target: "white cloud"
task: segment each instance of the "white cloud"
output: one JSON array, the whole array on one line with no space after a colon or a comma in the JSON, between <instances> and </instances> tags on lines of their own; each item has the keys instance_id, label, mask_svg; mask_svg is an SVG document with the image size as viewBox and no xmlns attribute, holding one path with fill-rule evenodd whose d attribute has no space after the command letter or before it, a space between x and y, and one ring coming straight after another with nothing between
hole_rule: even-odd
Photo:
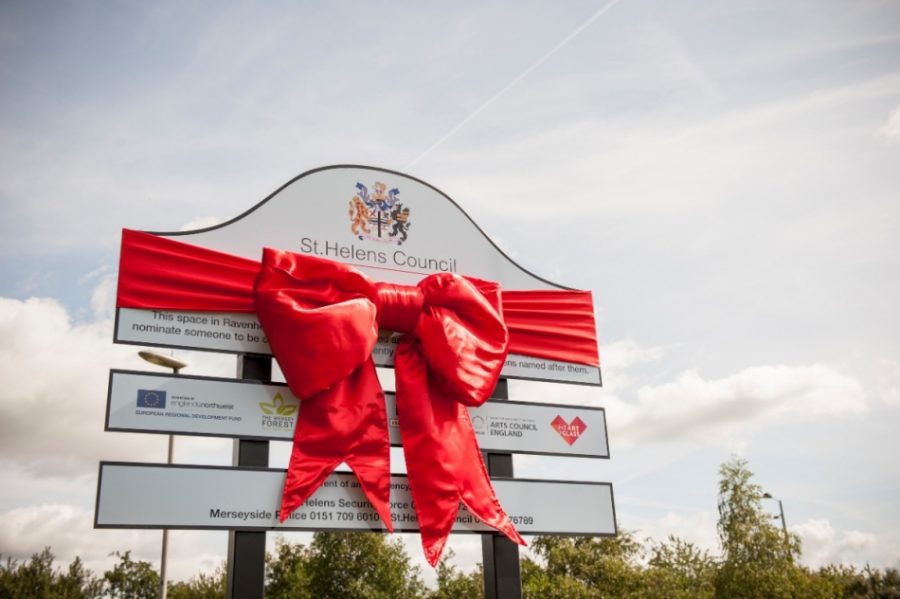
<instances>
[{"instance_id":1,"label":"white cloud","mask_svg":"<svg viewBox=\"0 0 900 599\"><path fill-rule=\"evenodd\" d=\"M114 317L115 309L115 295L117 280L115 274L107 274L101 278L91 295L90 303L94 316L97 321L108 321Z\"/></svg>"},{"instance_id":2,"label":"white cloud","mask_svg":"<svg viewBox=\"0 0 900 599\"><path fill-rule=\"evenodd\" d=\"M95 531L92 526L93 510L65 504L39 504L10 510L0 514L0 553L20 560L25 559L49 546L57 558L57 567L69 562L79 555L89 568L101 572L113 562L108 555L115 550L132 550L134 558L150 560L159 542L158 533L152 534L145 531L121 530Z\"/></svg>"},{"instance_id":3,"label":"white cloud","mask_svg":"<svg viewBox=\"0 0 900 599\"><path fill-rule=\"evenodd\" d=\"M880 129L880 133L885 136L895 138L900 137L900 106L897 106L890 114L887 120Z\"/></svg>"},{"instance_id":4,"label":"white cloud","mask_svg":"<svg viewBox=\"0 0 900 599\"><path fill-rule=\"evenodd\" d=\"M60 302L47 298L13 299L0 297L0 376L5 383L0 389L0 489L0 554L24 561L48 545L57 558L56 567L63 567L79 555L87 567L100 574L118 561L110 552L132 550L132 558L149 561L158 569L161 533L157 531L92 529L98 461L102 460L164 461L166 436L103 432L109 368L148 370L148 365L136 356L137 347L112 344L115 278L102 269L81 277L83 283L95 282L91 297L94 319L78 324ZM172 580L186 579L201 571L212 572L225 557L228 536L223 532L195 531L171 531L168 570ZM230 439L177 437L174 460L196 463L230 464L232 444ZM189 373L231 377L235 371L234 358L229 355L183 351L177 356L187 361Z\"/></svg>"},{"instance_id":5,"label":"white cloud","mask_svg":"<svg viewBox=\"0 0 900 599\"><path fill-rule=\"evenodd\" d=\"M0 514L0 555L22 561L49 546L56 559L54 567L63 568L77 556L81 558L87 568L100 575L119 561L112 553L130 551L132 559L148 561L158 570L161 556L161 530L93 529L93 510L66 504L41 504L9 510ZM227 532L179 531L169 532L169 549L167 568L169 580L184 580L202 572L211 572L224 561L227 545Z\"/></svg>"},{"instance_id":6,"label":"white cloud","mask_svg":"<svg viewBox=\"0 0 900 599\"><path fill-rule=\"evenodd\" d=\"M643 347L630 338L602 345L600 352L601 367L604 391L608 393L613 392L620 392L631 387L634 383L634 378L627 372L631 367L643 364L655 362L661 359L664 353L661 347Z\"/></svg>"},{"instance_id":7,"label":"white cloud","mask_svg":"<svg viewBox=\"0 0 900 599\"><path fill-rule=\"evenodd\" d=\"M96 459L110 443L129 457L138 458L153 444L144 436L131 437L128 444L113 436L103 437L104 402L108 369L133 350L112 344L110 322L105 321L83 324L73 324L65 308L53 299L33 298L24 301L0 298L0 376L5 382L0 393L0 459L17 461L48 472L82 471L96 466ZM94 299L95 309L105 309L103 300Z\"/></svg>"},{"instance_id":8,"label":"white cloud","mask_svg":"<svg viewBox=\"0 0 900 599\"><path fill-rule=\"evenodd\" d=\"M99 270L82 279L97 282L90 299L95 319L78 324L58 301L47 298L13 299L0 297L0 376L5 383L0 390L0 488L5 489L0 502L0 554L22 560L49 545L57 558L56 567L63 567L78 555L94 573L101 573L118 561L108 554L117 550L133 550L133 557L159 565L160 531L93 530L93 508L99 460L163 461L165 453L166 436L103 432L109 368L146 370L148 365L137 357L135 347L112 344L112 319L116 278ZM227 544L225 533L175 531L171 533L169 570L173 579L187 578L201 571L212 571L224 557ZM175 459L198 463L230 464L231 440L182 437L175 440ZM235 367L232 356L199 352L180 352L193 373L222 376L233 375Z\"/></svg>"},{"instance_id":9,"label":"white cloud","mask_svg":"<svg viewBox=\"0 0 900 599\"><path fill-rule=\"evenodd\" d=\"M624 339L603 345L602 351L602 364L604 371L611 370L620 371L635 365L659 360L664 353L661 347L644 347L631 339Z\"/></svg>"},{"instance_id":10,"label":"white cloud","mask_svg":"<svg viewBox=\"0 0 900 599\"><path fill-rule=\"evenodd\" d=\"M792 367L782 365L747 368L733 375L717 380L706 380L694 371L683 372L675 381L654 387L644 387L637 392L637 403L626 422L620 418L610 421L613 437L623 442L688 438L703 439L711 435L726 439L731 432L749 426L767 416L785 414L820 415L861 414L867 410L866 397L861 385L855 380L823 365Z\"/></svg>"},{"instance_id":11,"label":"white cloud","mask_svg":"<svg viewBox=\"0 0 900 599\"><path fill-rule=\"evenodd\" d=\"M802 561L807 565L814 568L836 563L851 564L861 567L870 562L875 567L897 567L900 563L900 548L894 543L883 539L878 534L854 530L844 531L836 531L828 519L811 519L800 524L789 527L790 531L798 535L802 542Z\"/></svg>"},{"instance_id":12,"label":"white cloud","mask_svg":"<svg viewBox=\"0 0 900 599\"><path fill-rule=\"evenodd\" d=\"M136 347L112 344L112 324L114 277L107 276L100 279L92 295L91 304L99 319L85 323L74 323L67 310L56 300L45 298L16 299L0 298L0 378L5 382L0 389L0 462L13 462L21 467L49 474L80 474L94 471L99 459L137 460L157 457L164 443L163 436L103 432L109 368L146 369L146 364L136 356ZM192 372L223 375L233 374L232 357L194 352L184 352Z\"/></svg>"},{"instance_id":13,"label":"white cloud","mask_svg":"<svg viewBox=\"0 0 900 599\"><path fill-rule=\"evenodd\" d=\"M718 539L716 527L717 516L706 510L688 512L678 511L669 511L655 521L645 524L645 528L641 530L641 537L649 537L658 542L666 540L670 534L689 542L694 543L699 549L708 551L714 555L718 553Z\"/></svg>"},{"instance_id":14,"label":"white cloud","mask_svg":"<svg viewBox=\"0 0 900 599\"><path fill-rule=\"evenodd\" d=\"M878 395L881 402L887 406L896 408L900 406L900 362L896 361L884 360L879 365Z\"/></svg>"},{"instance_id":15,"label":"white cloud","mask_svg":"<svg viewBox=\"0 0 900 599\"><path fill-rule=\"evenodd\" d=\"M556 383L510 380L510 397L517 400L576 405L602 405L608 408L613 405L621 409L629 409L616 394L625 390L633 384L633 380L627 371L635 366L660 360L664 352L660 347L644 347L632 339L625 339L603 344L601 348L601 368L603 380L602 388L587 386L561 385Z\"/></svg>"},{"instance_id":16,"label":"white cloud","mask_svg":"<svg viewBox=\"0 0 900 599\"><path fill-rule=\"evenodd\" d=\"M657 347L644 348L633 340L627 339L604 345L604 388L562 385L527 381L511 381L510 395L518 400L577 405L600 405L606 409L611 441L618 448L627 447L643 441L668 441L696 439L722 444L734 453L743 454L747 448L747 440L736 434L759 425L766 418L776 416L827 417L865 414L870 408L863 386L855 379L825 365L797 366L760 366L747 368L721 379L706 379L694 370L685 371L673 381L655 386L643 386L633 393L629 368L659 360L664 351Z\"/></svg>"}]
</instances>

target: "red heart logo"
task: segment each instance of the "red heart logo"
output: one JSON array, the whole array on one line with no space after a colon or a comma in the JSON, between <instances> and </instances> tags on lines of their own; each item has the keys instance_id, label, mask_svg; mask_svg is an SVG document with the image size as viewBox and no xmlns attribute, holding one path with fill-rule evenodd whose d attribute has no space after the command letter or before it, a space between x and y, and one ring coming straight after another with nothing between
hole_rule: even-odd
<instances>
[{"instance_id":1,"label":"red heart logo","mask_svg":"<svg viewBox=\"0 0 900 599\"><path fill-rule=\"evenodd\" d=\"M571 447L587 427L585 423L577 416L568 424L561 416L557 415L555 419L551 423L551 425Z\"/></svg>"}]
</instances>

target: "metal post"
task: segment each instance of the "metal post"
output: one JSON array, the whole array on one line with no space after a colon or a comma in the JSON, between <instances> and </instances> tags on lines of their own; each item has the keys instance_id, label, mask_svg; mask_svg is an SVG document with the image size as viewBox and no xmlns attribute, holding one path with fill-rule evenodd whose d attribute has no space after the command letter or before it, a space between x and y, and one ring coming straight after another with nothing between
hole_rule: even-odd
<instances>
[{"instance_id":1,"label":"metal post","mask_svg":"<svg viewBox=\"0 0 900 599\"><path fill-rule=\"evenodd\" d=\"M519 557L519 546L500 533L482 534L483 573L484 577L484 599L522 599ZM493 476L513 477L513 462L511 453L484 453L488 473ZM509 400L507 379L499 379L493 398Z\"/></svg>"},{"instance_id":2,"label":"metal post","mask_svg":"<svg viewBox=\"0 0 900 599\"><path fill-rule=\"evenodd\" d=\"M186 363L169 356L162 355L151 351L138 351L138 354L141 358L150 363L172 369L173 374L177 376L182 368L186 367ZM161 555L159 585L159 595L160 599L166 599L167 595L167 560L168 538L168 529L163 529L161 548ZM174 440L174 436L170 434L168 438L167 464L172 464L173 460Z\"/></svg>"},{"instance_id":3,"label":"metal post","mask_svg":"<svg viewBox=\"0 0 900 599\"><path fill-rule=\"evenodd\" d=\"M786 542L788 539L788 531L786 525L783 507L782 500L778 499L780 513L780 517L785 538Z\"/></svg>"},{"instance_id":4,"label":"metal post","mask_svg":"<svg viewBox=\"0 0 900 599\"><path fill-rule=\"evenodd\" d=\"M226 599L262 599L264 594L265 574L265 553L266 535L265 531L229 531L226 591ZM236 439L234 443L233 466L243 466L268 467L269 451L269 442L256 440ZM272 360L268 357L249 355L239 355L238 360L238 379L271 381Z\"/></svg>"},{"instance_id":5,"label":"metal post","mask_svg":"<svg viewBox=\"0 0 900 599\"><path fill-rule=\"evenodd\" d=\"M777 501L779 505L779 516L773 516L773 518L780 518L782 526L785 550L787 554L790 554L790 540L785 519L782 500L775 497L768 492L764 492L761 497L764 499L772 499Z\"/></svg>"},{"instance_id":6,"label":"metal post","mask_svg":"<svg viewBox=\"0 0 900 599\"><path fill-rule=\"evenodd\" d=\"M168 537L169 530L163 528L162 535L160 578L160 599L167 599L167 559ZM168 438L167 464L173 464L174 437L171 433ZM173 373L178 374L177 368Z\"/></svg>"}]
</instances>

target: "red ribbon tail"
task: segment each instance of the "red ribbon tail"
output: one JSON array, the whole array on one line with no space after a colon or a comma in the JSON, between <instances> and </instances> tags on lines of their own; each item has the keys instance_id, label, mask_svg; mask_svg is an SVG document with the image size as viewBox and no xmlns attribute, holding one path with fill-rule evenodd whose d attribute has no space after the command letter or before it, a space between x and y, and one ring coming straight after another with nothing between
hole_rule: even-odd
<instances>
[{"instance_id":1,"label":"red ribbon tail","mask_svg":"<svg viewBox=\"0 0 900 599\"><path fill-rule=\"evenodd\" d=\"M461 481L462 489L462 501L469 511L484 523L494 528L506 536L512 541L523 546L527 546L527 544L515 527L510 518L500 505L484 465L483 461L479 461L480 473L475 475L475 468L470 469L471 474Z\"/></svg>"},{"instance_id":2,"label":"red ribbon tail","mask_svg":"<svg viewBox=\"0 0 900 599\"><path fill-rule=\"evenodd\" d=\"M364 493L379 515L389 531L393 530L389 506L390 488L390 449L384 398L372 360L368 360L347 377L325 391L301 400L292 453L283 491L279 519L283 522L314 493L340 463L345 462L353 469Z\"/></svg>"},{"instance_id":3,"label":"red ribbon tail","mask_svg":"<svg viewBox=\"0 0 900 599\"><path fill-rule=\"evenodd\" d=\"M416 506L424 552L429 565L435 566L440 558L462 502L474 517L502 533L514 542L524 546L525 542L500 504L486 470L465 408L456 404L461 413L445 428L441 446L450 446L455 454L451 459L447 453L441 467L418 460L411 461L407 451L407 464L411 488ZM420 455L440 455L436 447L433 452L419 453L427 442L422 442L413 451Z\"/></svg>"},{"instance_id":4,"label":"red ribbon tail","mask_svg":"<svg viewBox=\"0 0 900 599\"><path fill-rule=\"evenodd\" d=\"M435 566L440 558L462 502L476 518L503 533L516 543L525 543L502 508L490 482L467 410L453 395L445 392L429 373L427 364L418 357L414 342L401 342L395 354L395 366L397 370L397 406L410 487L416 510L424 552L429 565Z\"/></svg>"},{"instance_id":5,"label":"red ribbon tail","mask_svg":"<svg viewBox=\"0 0 900 599\"><path fill-rule=\"evenodd\" d=\"M356 458L350 458L347 462L356 475L367 498L380 517L388 532L394 532L390 508L390 476L385 476L384 468L378 463L374 463L370 460L363 460Z\"/></svg>"},{"instance_id":6,"label":"red ribbon tail","mask_svg":"<svg viewBox=\"0 0 900 599\"><path fill-rule=\"evenodd\" d=\"M436 567L439 561L448 540L450 530L453 521L456 517L457 509L447 513L452 516L449 521L449 525L445 532L431 531L422 528L421 532L421 536L423 548L426 559L430 566Z\"/></svg>"},{"instance_id":7,"label":"red ribbon tail","mask_svg":"<svg viewBox=\"0 0 900 599\"><path fill-rule=\"evenodd\" d=\"M293 448L282 493L281 507L279 513L279 521L283 522L315 492L333 471L341 461L332 459L317 459L304 453L296 443Z\"/></svg>"}]
</instances>

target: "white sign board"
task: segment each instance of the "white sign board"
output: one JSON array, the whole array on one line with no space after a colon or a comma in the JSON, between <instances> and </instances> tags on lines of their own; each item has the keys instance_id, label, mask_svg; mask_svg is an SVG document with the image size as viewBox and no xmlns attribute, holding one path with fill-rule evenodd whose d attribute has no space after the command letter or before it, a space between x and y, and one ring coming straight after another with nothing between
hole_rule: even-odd
<instances>
[{"instance_id":1,"label":"white sign board","mask_svg":"<svg viewBox=\"0 0 900 599\"><path fill-rule=\"evenodd\" d=\"M118 310L117 315L114 342L185 349L202 349L214 351L272 355L261 326L255 315L190 312L159 310L144 310L124 308ZM508 378L595 385L600 382L600 371L597 367L511 354L507 357L501 376ZM372 356L377 366L392 367L397 335L381 337L373 352Z\"/></svg>"},{"instance_id":2,"label":"white sign board","mask_svg":"<svg viewBox=\"0 0 900 599\"><path fill-rule=\"evenodd\" d=\"M558 289L562 288L523 269L502 252L452 199L427 183L396 172L360 166L334 166L301 174L245 213L222 225L194 231L157 233L183 242L259 261L263 246L323 257L353 265L375 280L412 285L434 272L452 272L498 282L507 290ZM262 329L253 314L191 313L163 310L121 309L117 312L115 342L241 353L270 354ZM511 355L502 373L506 377L600 385L600 372L598 367ZM375 353L376 364L391 366L394 349L388 342Z\"/></svg>"},{"instance_id":3,"label":"white sign board","mask_svg":"<svg viewBox=\"0 0 900 599\"><path fill-rule=\"evenodd\" d=\"M264 246L326 258L355 266L374 280L413 285L426 275L437 272L452 272L498 282L506 289L553 289L562 287L524 270L500 250L458 205L444 193L422 181L404 174L377 168L360 166L332 166L308 172L298 176L245 213L221 225L195 231L159 233L184 242L259 261ZM379 204L383 209L367 205L361 215L357 199Z\"/></svg>"},{"instance_id":4,"label":"white sign board","mask_svg":"<svg viewBox=\"0 0 900 599\"><path fill-rule=\"evenodd\" d=\"M106 430L286 440L293 439L299 402L285 384L266 384L254 381L112 370L110 376L106 421ZM609 453L604 409L599 408L505 401L490 401L477 408L468 408L479 445L483 451L608 458ZM401 445L394 393L385 393L391 445Z\"/></svg>"},{"instance_id":5,"label":"white sign board","mask_svg":"<svg viewBox=\"0 0 900 599\"><path fill-rule=\"evenodd\" d=\"M326 530L383 530L380 520L361 490L355 476L349 473L335 473L284 523L278 523L277 514L285 470L101 462L95 518L95 528L134 528ZM521 534L529 535L546 534L599 536L616 534L616 523L611 483L579 483L514 479L492 481L499 499ZM406 476L393 475L391 485L391 510L396 532L417 532L418 527ZM492 531L462 507L453 527L453 532L483 533Z\"/></svg>"}]
</instances>

